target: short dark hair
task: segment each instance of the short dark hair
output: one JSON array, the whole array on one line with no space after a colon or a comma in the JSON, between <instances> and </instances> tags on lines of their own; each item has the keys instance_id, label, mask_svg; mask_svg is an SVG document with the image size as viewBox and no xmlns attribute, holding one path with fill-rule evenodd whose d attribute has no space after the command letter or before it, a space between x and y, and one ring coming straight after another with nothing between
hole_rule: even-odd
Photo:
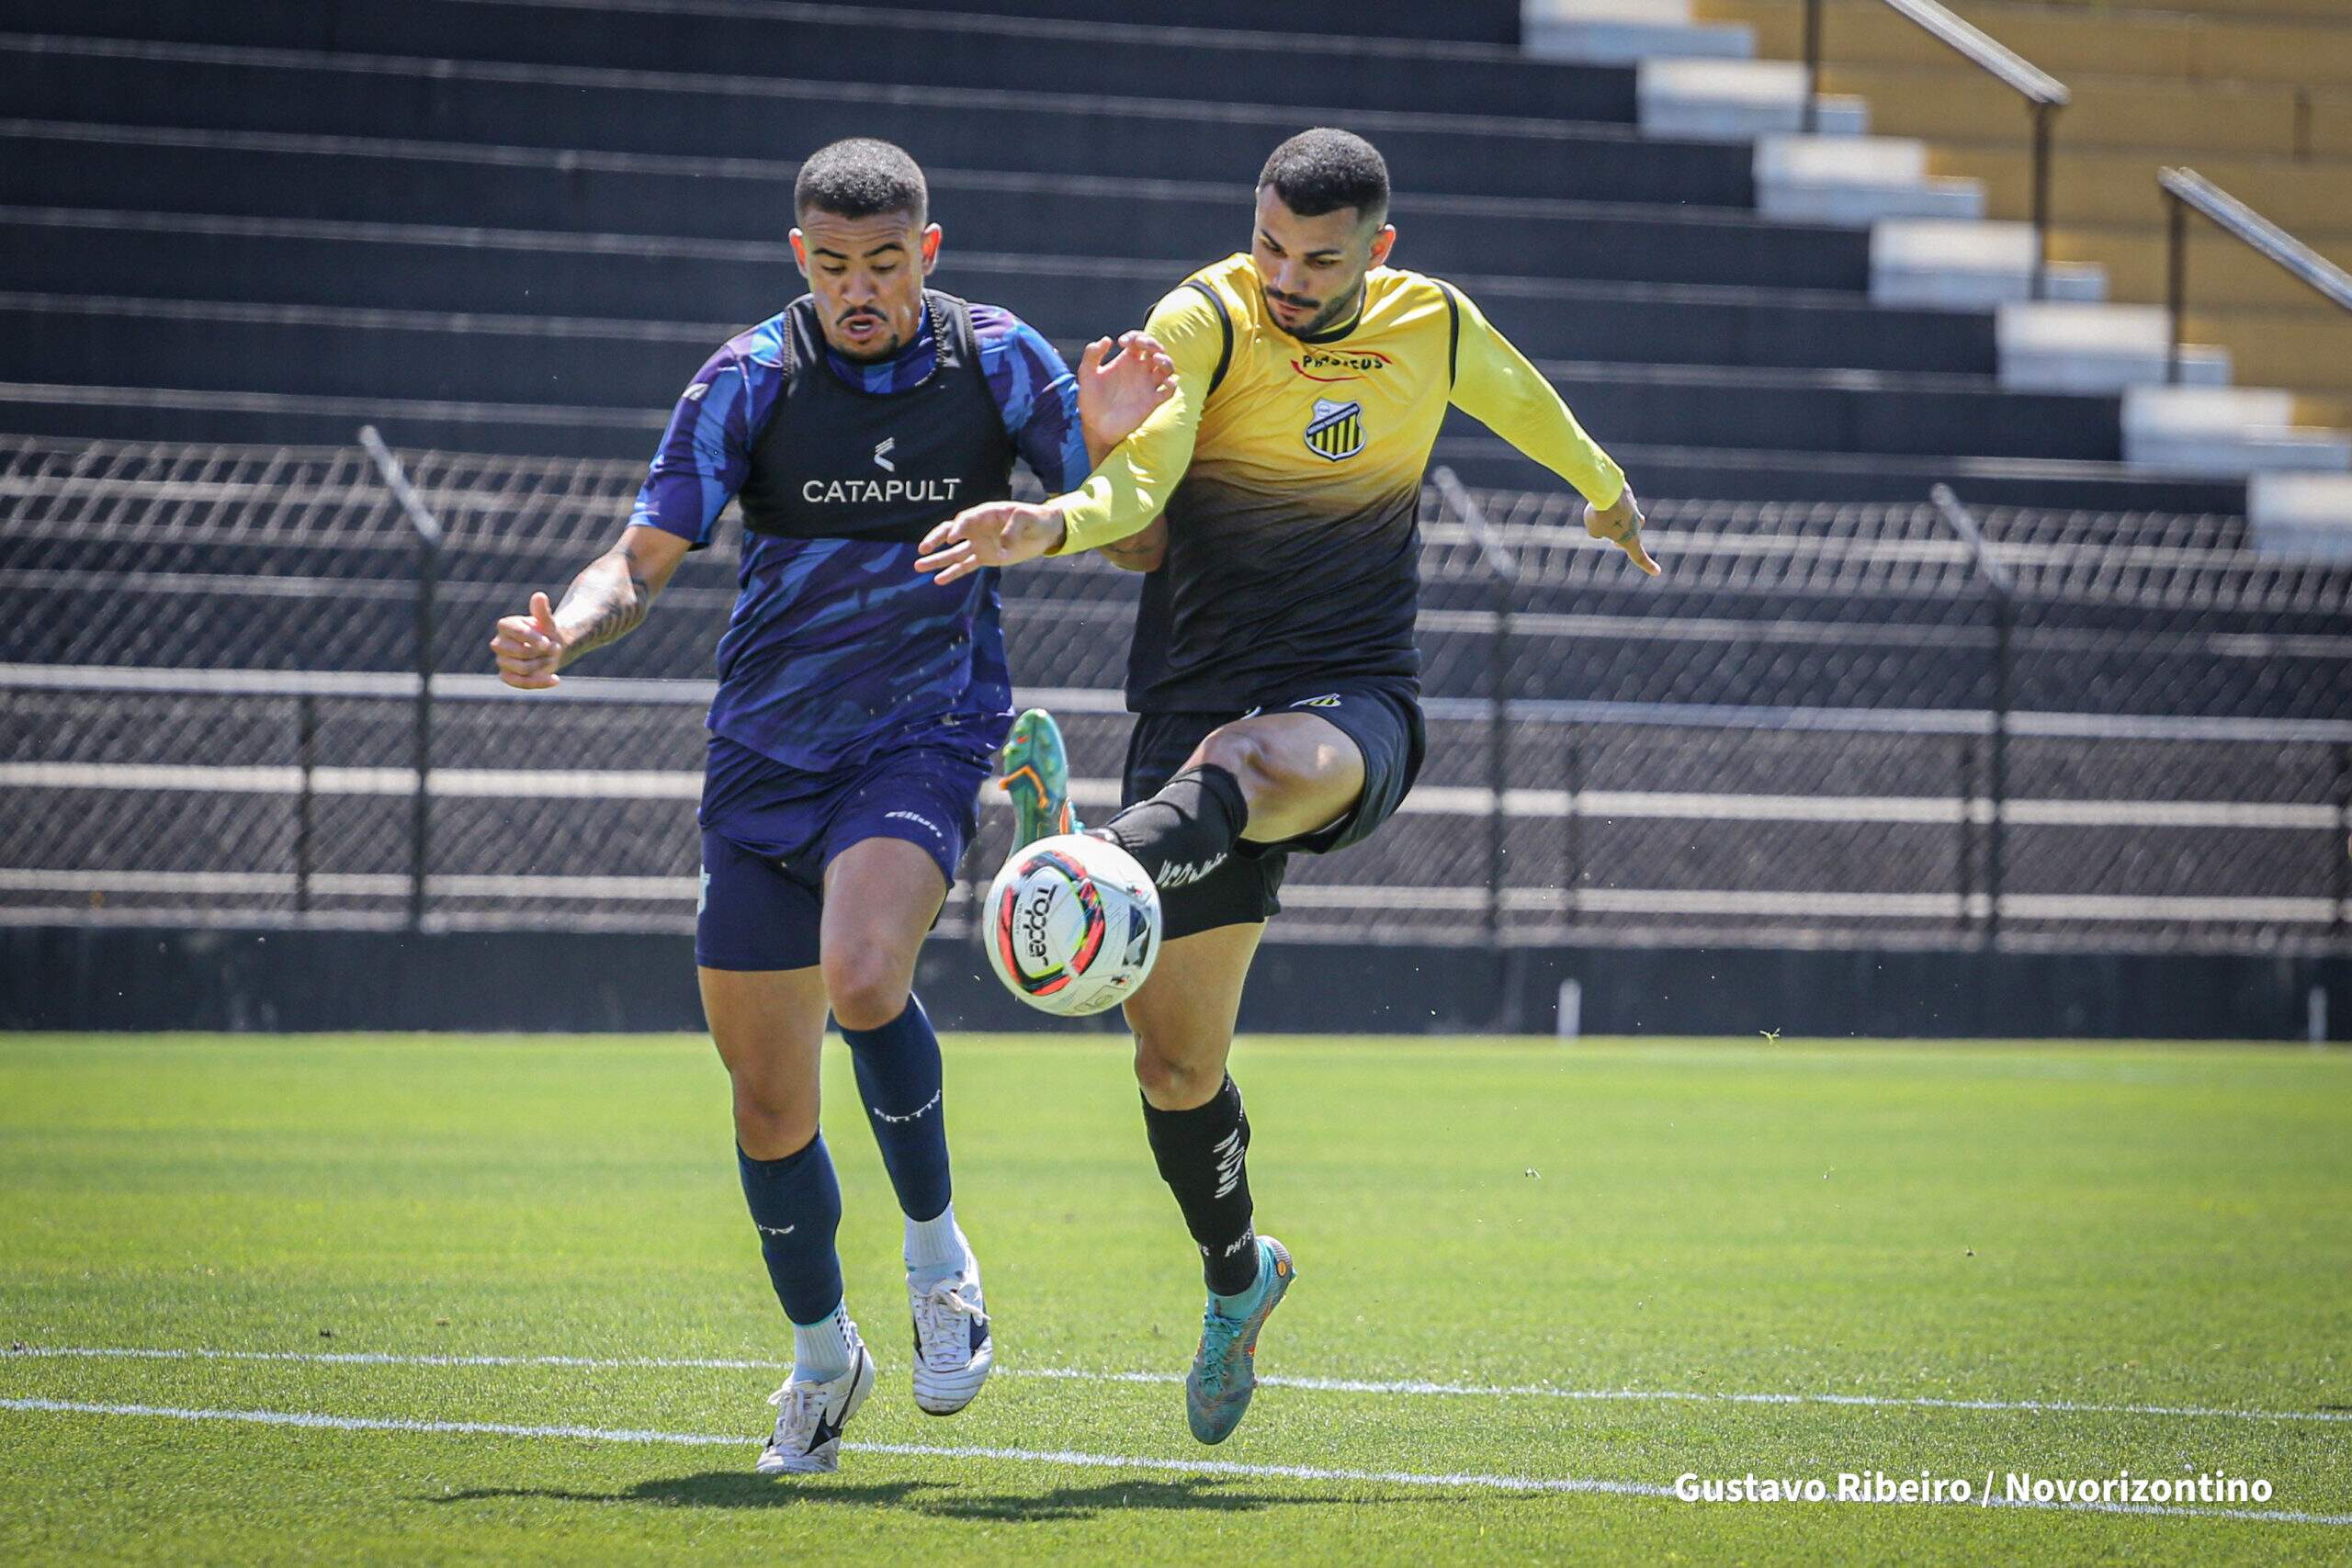
<instances>
[{"instance_id":1,"label":"short dark hair","mask_svg":"<svg viewBox=\"0 0 2352 1568\"><path fill-rule=\"evenodd\" d=\"M796 220L814 209L851 220L903 211L920 227L927 221L927 186L922 169L905 151L893 143L871 138L854 138L832 142L811 154L800 166L793 190Z\"/></svg>"},{"instance_id":2,"label":"short dark hair","mask_svg":"<svg viewBox=\"0 0 2352 1568\"><path fill-rule=\"evenodd\" d=\"M1337 128L1316 128L1291 137L1273 151L1261 172L1259 188L1271 186L1287 208L1303 217L1320 216L1344 208L1355 208L1365 220L1375 226L1385 220L1390 189L1387 167L1380 152L1363 138Z\"/></svg>"}]
</instances>

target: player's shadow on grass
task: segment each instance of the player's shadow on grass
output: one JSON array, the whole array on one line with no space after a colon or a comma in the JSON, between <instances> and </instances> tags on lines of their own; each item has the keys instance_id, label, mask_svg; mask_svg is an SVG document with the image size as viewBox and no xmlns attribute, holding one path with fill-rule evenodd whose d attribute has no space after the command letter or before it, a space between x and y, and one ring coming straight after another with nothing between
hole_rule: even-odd
<instances>
[{"instance_id":1,"label":"player's shadow on grass","mask_svg":"<svg viewBox=\"0 0 2352 1568\"><path fill-rule=\"evenodd\" d=\"M646 1504L676 1507L771 1508L825 1503L905 1506L916 1494L948 1483L918 1480L854 1484L822 1482L805 1485L737 1471L652 1479L623 1491L604 1493L532 1487L475 1488L424 1498L427 1503L454 1504L483 1500L528 1499L607 1505Z\"/></svg>"},{"instance_id":2,"label":"player's shadow on grass","mask_svg":"<svg viewBox=\"0 0 2352 1568\"><path fill-rule=\"evenodd\" d=\"M1272 1507L1386 1501L1380 1498L1342 1498L1335 1495L1283 1494L1234 1488L1229 1477L1186 1476L1168 1481L1122 1480L1087 1486L1063 1486L1037 1494L963 1495L960 1491L915 1500L911 1506L933 1517L1000 1522L1047 1522L1089 1519L1106 1514L1156 1510L1195 1511L1256 1511Z\"/></svg>"},{"instance_id":3,"label":"player's shadow on grass","mask_svg":"<svg viewBox=\"0 0 2352 1568\"><path fill-rule=\"evenodd\" d=\"M853 1484L826 1481L805 1484L736 1472L716 1472L650 1480L620 1492L599 1493L545 1488L479 1488L422 1499L441 1504L503 1499L533 1499L610 1505L644 1504L671 1507L771 1508L843 1504L902 1507L935 1517L1011 1523L1084 1520L1106 1514L1156 1510L1193 1511L1253 1511L1288 1506L1376 1503L1405 1500L1236 1489L1229 1477L1187 1476L1170 1480L1122 1480L1088 1486L1062 1486L1036 1494L965 1492L960 1482L919 1480Z\"/></svg>"}]
</instances>

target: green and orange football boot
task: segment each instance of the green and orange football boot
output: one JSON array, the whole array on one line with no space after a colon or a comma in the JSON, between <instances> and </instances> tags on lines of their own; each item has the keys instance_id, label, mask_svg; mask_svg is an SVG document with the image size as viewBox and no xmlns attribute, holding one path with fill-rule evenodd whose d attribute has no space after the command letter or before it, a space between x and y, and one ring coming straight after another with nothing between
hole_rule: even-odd
<instances>
[{"instance_id":1,"label":"green and orange football boot","mask_svg":"<svg viewBox=\"0 0 2352 1568\"><path fill-rule=\"evenodd\" d=\"M997 786L1010 796L1017 815L1015 851L1048 836L1079 832L1083 829L1070 804L1067 751L1057 722L1045 709L1030 709L1018 716L1001 753L1001 773Z\"/></svg>"}]
</instances>

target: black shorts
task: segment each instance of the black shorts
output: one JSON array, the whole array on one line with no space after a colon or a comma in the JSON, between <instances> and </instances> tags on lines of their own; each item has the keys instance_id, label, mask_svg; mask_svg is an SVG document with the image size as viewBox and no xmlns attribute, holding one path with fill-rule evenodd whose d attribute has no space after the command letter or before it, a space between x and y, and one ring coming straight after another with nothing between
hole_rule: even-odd
<instances>
[{"instance_id":1,"label":"black shorts","mask_svg":"<svg viewBox=\"0 0 2352 1568\"><path fill-rule=\"evenodd\" d=\"M1329 680L1277 693L1251 707L1239 711L1148 713L1137 716L1127 753L1123 782L1123 807L1150 796L1183 766L1204 737L1223 725L1254 715L1295 709L1311 713L1340 729L1360 750L1366 772L1363 794L1350 813L1323 829L1272 844L1240 843L1227 859L1200 881L1162 891L1164 939L1171 939L1222 926L1262 921L1279 911L1278 893L1291 852L1327 853L1363 840L1396 811L1421 768L1427 742L1416 681L1382 677L1370 680Z\"/></svg>"}]
</instances>

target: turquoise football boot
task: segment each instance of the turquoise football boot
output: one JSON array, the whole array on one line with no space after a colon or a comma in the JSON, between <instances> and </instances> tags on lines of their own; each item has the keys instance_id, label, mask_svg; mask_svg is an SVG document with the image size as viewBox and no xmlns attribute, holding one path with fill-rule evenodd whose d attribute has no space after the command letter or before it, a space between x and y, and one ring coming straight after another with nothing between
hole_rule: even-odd
<instances>
[{"instance_id":1,"label":"turquoise football boot","mask_svg":"<svg viewBox=\"0 0 2352 1568\"><path fill-rule=\"evenodd\" d=\"M1193 1436L1204 1444L1219 1444L1237 1427L1246 1413L1256 1386L1254 1354L1261 1329L1296 1277L1293 1259L1282 1244L1271 1237L1258 1237L1261 1264L1258 1302L1239 1319L1224 1315L1212 1298L1204 1314L1202 1339L1186 1381L1187 1415Z\"/></svg>"},{"instance_id":2,"label":"turquoise football boot","mask_svg":"<svg viewBox=\"0 0 2352 1568\"><path fill-rule=\"evenodd\" d=\"M1015 851L1046 837L1082 831L1069 800L1069 765L1063 739L1054 717L1043 709L1030 709L1017 717L1001 753L1001 773L997 786L1010 795L1017 815Z\"/></svg>"}]
</instances>

